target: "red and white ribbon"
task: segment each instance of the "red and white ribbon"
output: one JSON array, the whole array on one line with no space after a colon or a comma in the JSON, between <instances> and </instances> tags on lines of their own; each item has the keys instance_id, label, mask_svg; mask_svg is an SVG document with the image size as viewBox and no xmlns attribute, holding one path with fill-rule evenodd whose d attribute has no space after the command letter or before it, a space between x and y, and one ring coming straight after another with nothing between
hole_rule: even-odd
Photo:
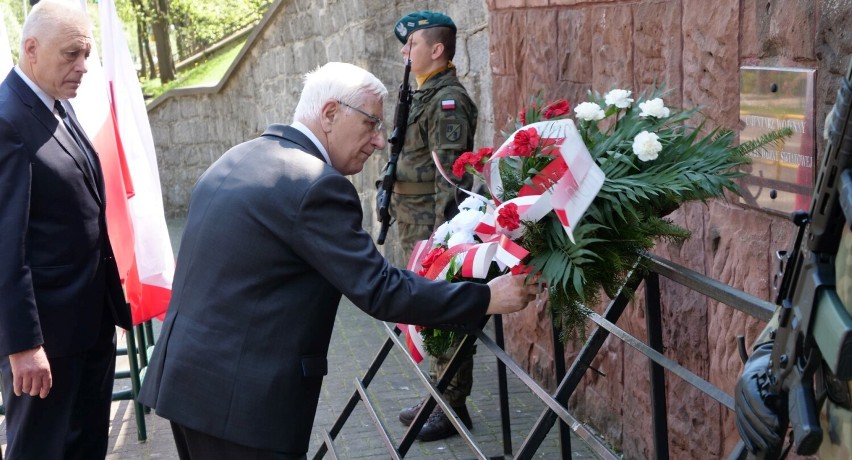
<instances>
[{"instance_id":1,"label":"red and white ribbon","mask_svg":"<svg viewBox=\"0 0 852 460\"><path fill-rule=\"evenodd\" d=\"M406 336L406 344L415 362L419 364L424 358L426 352L422 337L418 330L418 326L399 323L397 326Z\"/></svg>"},{"instance_id":2,"label":"red and white ribbon","mask_svg":"<svg viewBox=\"0 0 852 460\"><path fill-rule=\"evenodd\" d=\"M515 135L520 131L535 128L541 139L542 144L553 145L559 156L519 191L519 197L537 197L525 212L524 220L537 221L553 210L559 219L569 239L574 243L573 228L588 208L601 188L605 179L604 173L597 165L583 142L572 121L568 119L559 119L540 122L525 126L511 135L495 153L485 166L484 171L487 185L490 191L502 190L502 180L499 173L501 161L519 161L511 158L515 154L514 141Z\"/></svg>"}]
</instances>

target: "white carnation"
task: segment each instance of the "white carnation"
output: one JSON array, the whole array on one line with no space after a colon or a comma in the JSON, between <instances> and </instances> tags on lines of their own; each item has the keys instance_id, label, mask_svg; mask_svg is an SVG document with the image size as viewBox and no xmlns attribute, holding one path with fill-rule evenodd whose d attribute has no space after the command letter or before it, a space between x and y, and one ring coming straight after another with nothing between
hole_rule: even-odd
<instances>
[{"instance_id":1,"label":"white carnation","mask_svg":"<svg viewBox=\"0 0 852 460\"><path fill-rule=\"evenodd\" d=\"M647 131L641 131L634 139L632 146L633 151L641 161L645 162L653 160L657 158L659 153L662 149L662 146L658 139L660 138L654 133L651 133Z\"/></svg>"},{"instance_id":2,"label":"white carnation","mask_svg":"<svg viewBox=\"0 0 852 460\"><path fill-rule=\"evenodd\" d=\"M665 106L663 100L660 98L656 98L651 100L646 101L639 104L639 108L641 109L640 117L652 116L658 118L664 118L670 116L670 109Z\"/></svg>"},{"instance_id":3,"label":"white carnation","mask_svg":"<svg viewBox=\"0 0 852 460\"><path fill-rule=\"evenodd\" d=\"M619 108L624 108L629 107L633 100L630 96L632 91L620 89L614 89L605 95L605 103L608 105L613 105Z\"/></svg>"},{"instance_id":4,"label":"white carnation","mask_svg":"<svg viewBox=\"0 0 852 460\"><path fill-rule=\"evenodd\" d=\"M576 106L574 110L577 118L584 121L595 121L603 119L605 117L605 113L598 104L590 102L583 102Z\"/></svg>"}]
</instances>

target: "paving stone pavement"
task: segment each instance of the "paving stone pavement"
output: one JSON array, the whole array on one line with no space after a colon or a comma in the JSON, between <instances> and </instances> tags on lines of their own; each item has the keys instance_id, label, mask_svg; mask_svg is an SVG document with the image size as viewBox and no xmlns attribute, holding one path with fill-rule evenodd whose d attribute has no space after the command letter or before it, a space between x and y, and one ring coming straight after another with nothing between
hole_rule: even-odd
<instances>
[{"instance_id":1,"label":"paving stone pavement","mask_svg":"<svg viewBox=\"0 0 852 460\"><path fill-rule=\"evenodd\" d=\"M339 308L329 354L329 373L325 378L314 425L308 458L312 457L322 443L322 431L330 430L355 390L355 380L362 377L388 336L382 323L368 316L344 298ZM420 385L420 381L401 349L394 347L367 389L368 394L376 403L376 409L392 440L398 445L406 430L396 418L400 410L418 402L427 392ZM148 440L139 442L133 406L130 401L117 401L112 404L112 418L107 459L178 459L168 422L151 412L145 416ZM483 346L479 346L474 368L474 388L467 404L474 424L471 434L482 450L489 456L503 458L503 449L498 394L496 358ZM335 440L335 451L341 459L381 459L389 456L363 403L359 403ZM510 373L508 377L508 390L511 421L512 447L516 451L545 406L524 384ZM474 453L459 435L445 440L427 443L416 441L404 458L421 459L460 459L475 458ZM553 427L536 455L536 458L559 458L558 430ZM593 459L598 458L579 437L572 434L572 459ZM170 223L173 245L177 246L180 233L180 221ZM0 443L5 450L5 420L0 416ZM129 388L129 380L116 380L116 390ZM125 358L119 358L118 368L126 367ZM425 360L420 366L425 372L429 368Z\"/></svg>"}]
</instances>

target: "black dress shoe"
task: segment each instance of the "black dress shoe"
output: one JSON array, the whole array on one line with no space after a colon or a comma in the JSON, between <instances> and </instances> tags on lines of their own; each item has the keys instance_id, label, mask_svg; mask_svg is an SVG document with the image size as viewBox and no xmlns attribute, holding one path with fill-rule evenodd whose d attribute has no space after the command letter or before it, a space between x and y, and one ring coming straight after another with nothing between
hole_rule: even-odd
<instances>
[{"instance_id":1,"label":"black dress shoe","mask_svg":"<svg viewBox=\"0 0 852 460\"><path fill-rule=\"evenodd\" d=\"M436 407L422 428L417 438L421 441L426 442L434 441L447 438L458 433L446 415L440 407ZM453 409L464 424L468 429L472 429L472 421L465 405Z\"/></svg>"},{"instance_id":2,"label":"black dress shoe","mask_svg":"<svg viewBox=\"0 0 852 460\"><path fill-rule=\"evenodd\" d=\"M415 405L402 410L399 414L399 419L401 423L405 426L410 426L416 416L426 401L425 399Z\"/></svg>"}]
</instances>

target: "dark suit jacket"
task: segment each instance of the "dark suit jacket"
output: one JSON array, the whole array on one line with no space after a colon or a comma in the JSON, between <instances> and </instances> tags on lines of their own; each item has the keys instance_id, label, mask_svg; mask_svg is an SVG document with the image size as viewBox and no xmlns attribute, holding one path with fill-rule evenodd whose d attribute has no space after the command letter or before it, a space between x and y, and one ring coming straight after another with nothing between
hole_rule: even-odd
<instances>
[{"instance_id":1,"label":"dark suit jacket","mask_svg":"<svg viewBox=\"0 0 852 460\"><path fill-rule=\"evenodd\" d=\"M114 323L127 329L131 322L106 229L103 183L99 172L97 179L84 172L85 155L48 108L13 69L0 86L0 240L0 357L43 344L48 357L68 356L90 348L99 334L104 308L109 308Z\"/></svg>"},{"instance_id":2,"label":"dark suit jacket","mask_svg":"<svg viewBox=\"0 0 852 460\"><path fill-rule=\"evenodd\" d=\"M353 184L321 159L321 154L306 136L290 126L271 125L262 136L230 149L204 173L192 192L187 222L178 258L171 303L142 388L140 401L164 417L189 428L250 447L294 453L306 453L323 378L327 371L326 357L341 293L370 315L382 320L468 331L483 319L491 293L486 285L431 281L390 265L377 250L369 234L362 229L362 207Z\"/></svg>"}]
</instances>

